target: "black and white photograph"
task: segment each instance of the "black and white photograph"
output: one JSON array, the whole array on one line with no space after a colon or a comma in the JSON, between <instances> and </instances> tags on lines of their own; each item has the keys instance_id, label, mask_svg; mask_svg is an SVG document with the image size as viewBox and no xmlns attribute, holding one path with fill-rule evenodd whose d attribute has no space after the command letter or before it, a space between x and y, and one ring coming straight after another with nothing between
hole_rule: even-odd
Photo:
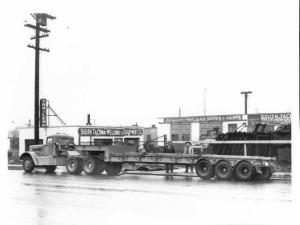
<instances>
[{"instance_id":1,"label":"black and white photograph","mask_svg":"<svg viewBox=\"0 0 300 225\"><path fill-rule=\"evenodd\" d=\"M0 10L1 23L1 95L4 103L1 108L1 211L0 224L23 225L172 225L194 224L216 225L299 225L300 191L299 163L300 159L299 83L299 0L159 0L147 1L143 0L29 1L10 0L2 2Z\"/></svg>"}]
</instances>

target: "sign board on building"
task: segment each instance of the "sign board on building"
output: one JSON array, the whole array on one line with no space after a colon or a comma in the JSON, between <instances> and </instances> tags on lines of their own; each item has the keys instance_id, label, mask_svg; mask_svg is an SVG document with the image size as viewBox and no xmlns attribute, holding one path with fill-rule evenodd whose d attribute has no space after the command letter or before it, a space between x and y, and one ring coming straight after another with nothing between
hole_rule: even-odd
<instances>
[{"instance_id":1,"label":"sign board on building","mask_svg":"<svg viewBox=\"0 0 300 225\"><path fill-rule=\"evenodd\" d=\"M229 121L239 121L243 120L243 118L241 114L237 114L235 115L225 115L207 116L199 116L181 117L167 117L163 118L163 122L161 123L184 123L209 122L215 122L220 121L218 122Z\"/></svg>"},{"instance_id":2,"label":"sign board on building","mask_svg":"<svg viewBox=\"0 0 300 225\"><path fill-rule=\"evenodd\" d=\"M291 122L291 113L267 113L263 114L249 114L248 116L248 120L249 124L258 123L265 123L271 125L275 125L290 124Z\"/></svg>"},{"instance_id":3,"label":"sign board on building","mask_svg":"<svg viewBox=\"0 0 300 225\"><path fill-rule=\"evenodd\" d=\"M45 99L40 99L40 127L47 127L47 100Z\"/></svg>"},{"instance_id":4,"label":"sign board on building","mask_svg":"<svg viewBox=\"0 0 300 225\"><path fill-rule=\"evenodd\" d=\"M143 131L142 128L79 128L78 132L80 136L138 136L143 135Z\"/></svg>"}]
</instances>

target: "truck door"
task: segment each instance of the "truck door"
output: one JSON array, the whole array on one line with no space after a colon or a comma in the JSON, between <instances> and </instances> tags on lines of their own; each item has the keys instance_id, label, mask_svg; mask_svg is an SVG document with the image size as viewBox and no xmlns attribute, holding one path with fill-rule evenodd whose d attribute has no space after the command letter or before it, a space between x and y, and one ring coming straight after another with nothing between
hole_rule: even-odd
<instances>
[{"instance_id":1,"label":"truck door","mask_svg":"<svg viewBox=\"0 0 300 225\"><path fill-rule=\"evenodd\" d=\"M55 148L54 147L53 139L52 137L48 137L46 141L46 143L49 155L57 156L57 152Z\"/></svg>"}]
</instances>

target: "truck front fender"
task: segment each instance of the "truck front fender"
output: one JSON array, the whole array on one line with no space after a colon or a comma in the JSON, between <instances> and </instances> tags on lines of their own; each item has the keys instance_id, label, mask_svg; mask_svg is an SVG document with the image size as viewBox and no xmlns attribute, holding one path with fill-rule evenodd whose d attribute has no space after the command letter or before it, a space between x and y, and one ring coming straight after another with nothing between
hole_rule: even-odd
<instances>
[{"instance_id":1,"label":"truck front fender","mask_svg":"<svg viewBox=\"0 0 300 225\"><path fill-rule=\"evenodd\" d=\"M24 154L23 152L19 158L22 160L27 156L32 158L33 161L36 166L38 164L35 153L33 152L25 152Z\"/></svg>"}]
</instances>

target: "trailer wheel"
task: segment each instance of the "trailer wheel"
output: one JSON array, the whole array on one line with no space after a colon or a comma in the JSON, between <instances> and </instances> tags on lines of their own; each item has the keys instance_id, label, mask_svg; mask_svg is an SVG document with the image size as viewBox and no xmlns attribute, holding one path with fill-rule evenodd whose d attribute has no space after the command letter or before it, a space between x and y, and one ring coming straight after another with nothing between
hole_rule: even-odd
<instances>
[{"instance_id":1,"label":"trailer wheel","mask_svg":"<svg viewBox=\"0 0 300 225\"><path fill-rule=\"evenodd\" d=\"M57 166L53 165L49 165L51 166L45 166L46 172L48 173L52 173L56 170Z\"/></svg>"},{"instance_id":2,"label":"trailer wheel","mask_svg":"<svg viewBox=\"0 0 300 225\"><path fill-rule=\"evenodd\" d=\"M246 161L243 161L239 163L238 164L235 168L235 177L239 180L245 181L249 180L253 177L254 173L254 168L251 163L250 163Z\"/></svg>"},{"instance_id":3,"label":"trailer wheel","mask_svg":"<svg viewBox=\"0 0 300 225\"><path fill-rule=\"evenodd\" d=\"M214 176L214 172L213 167L210 163L209 161L205 160L201 160L197 162L195 166L195 169L198 176L203 179L209 179L213 177Z\"/></svg>"},{"instance_id":4,"label":"trailer wheel","mask_svg":"<svg viewBox=\"0 0 300 225\"><path fill-rule=\"evenodd\" d=\"M85 159L83 163L83 170L85 174L89 175L93 175L97 173L98 171L98 166L97 159L90 157L89 157Z\"/></svg>"},{"instance_id":5,"label":"trailer wheel","mask_svg":"<svg viewBox=\"0 0 300 225\"><path fill-rule=\"evenodd\" d=\"M261 170L262 173L260 174L256 173L254 177L254 179L259 180L268 180L272 175L271 168L269 167L262 167Z\"/></svg>"},{"instance_id":6,"label":"trailer wheel","mask_svg":"<svg viewBox=\"0 0 300 225\"><path fill-rule=\"evenodd\" d=\"M67 159L66 168L68 173L71 174L76 174L76 175L81 173L83 169L81 164L79 160L80 159L78 159L74 157Z\"/></svg>"},{"instance_id":7,"label":"trailer wheel","mask_svg":"<svg viewBox=\"0 0 300 225\"><path fill-rule=\"evenodd\" d=\"M215 167L215 173L218 179L223 180L230 180L232 178L233 170L233 169L230 163L226 161L220 161L220 163L219 161Z\"/></svg>"},{"instance_id":8,"label":"trailer wheel","mask_svg":"<svg viewBox=\"0 0 300 225\"><path fill-rule=\"evenodd\" d=\"M107 175L111 176L115 176L119 174L121 172L122 168L122 163L106 163L105 166L105 170L107 174Z\"/></svg>"},{"instance_id":9,"label":"trailer wheel","mask_svg":"<svg viewBox=\"0 0 300 225\"><path fill-rule=\"evenodd\" d=\"M29 156L25 156L23 160L22 167L23 165L23 170L26 172L32 172L34 170L35 166L35 165L31 157Z\"/></svg>"}]
</instances>

